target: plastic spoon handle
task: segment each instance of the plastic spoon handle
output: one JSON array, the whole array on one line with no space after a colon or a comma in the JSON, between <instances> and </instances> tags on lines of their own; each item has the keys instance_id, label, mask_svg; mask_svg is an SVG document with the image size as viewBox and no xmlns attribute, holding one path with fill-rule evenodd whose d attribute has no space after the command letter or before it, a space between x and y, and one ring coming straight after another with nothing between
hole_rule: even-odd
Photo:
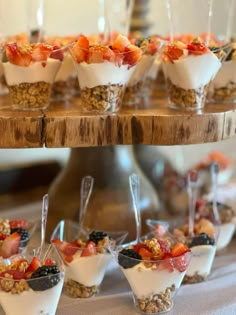
<instances>
[{"instance_id":1,"label":"plastic spoon handle","mask_svg":"<svg viewBox=\"0 0 236 315\"><path fill-rule=\"evenodd\" d=\"M194 170L188 173L188 186L187 192L188 190L189 208L189 217L188 215L189 220L188 224L189 230L189 235L192 236L194 235L194 228L195 214L195 210L197 198L197 188L198 172Z\"/></svg>"},{"instance_id":2,"label":"plastic spoon handle","mask_svg":"<svg viewBox=\"0 0 236 315\"><path fill-rule=\"evenodd\" d=\"M41 243L39 253L39 261L41 258L42 254L45 243L46 229L47 220L48 212L48 194L47 194L43 196L42 205L42 209L41 226Z\"/></svg>"},{"instance_id":3,"label":"plastic spoon handle","mask_svg":"<svg viewBox=\"0 0 236 315\"><path fill-rule=\"evenodd\" d=\"M111 11L111 4L112 6L111 0L104 0L104 45L106 45L109 41L111 38L111 28L109 16L109 11Z\"/></svg>"},{"instance_id":4,"label":"plastic spoon handle","mask_svg":"<svg viewBox=\"0 0 236 315\"><path fill-rule=\"evenodd\" d=\"M217 203L217 189L218 179L219 167L218 163L215 162L211 164L211 180L212 186L213 200L212 204L213 208L213 213L215 221L216 224L220 224L221 222L218 210Z\"/></svg>"},{"instance_id":5,"label":"plastic spoon handle","mask_svg":"<svg viewBox=\"0 0 236 315\"><path fill-rule=\"evenodd\" d=\"M139 176L135 173L129 176L129 184L131 193L133 208L135 214L136 230L136 243L138 243L140 242L141 234L141 217L139 205L140 191L140 183Z\"/></svg>"},{"instance_id":6,"label":"plastic spoon handle","mask_svg":"<svg viewBox=\"0 0 236 315\"><path fill-rule=\"evenodd\" d=\"M85 215L90 197L92 192L94 182L94 178L90 176L86 176L84 177L83 177L81 182L80 199L80 203L79 222L79 232L81 231L85 219Z\"/></svg>"}]
</instances>

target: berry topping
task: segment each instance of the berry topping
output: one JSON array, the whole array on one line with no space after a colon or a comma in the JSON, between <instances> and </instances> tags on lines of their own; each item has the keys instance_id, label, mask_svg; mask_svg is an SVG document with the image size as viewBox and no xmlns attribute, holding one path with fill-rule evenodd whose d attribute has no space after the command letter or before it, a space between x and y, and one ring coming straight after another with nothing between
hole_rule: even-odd
<instances>
[{"instance_id":1,"label":"berry topping","mask_svg":"<svg viewBox=\"0 0 236 315\"><path fill-rule=\"evenodd\" d=\"M25 220L13 220L9 222L10 226L11 229L15 228L19 228L26 229L28 225L27 221Z\"/></svg>"},{"instance_id":2,"label":"berry topping","mask_svg":"<svg viewBox=\"0 0 236 315\"><path fill-rule=\"evenodd\" d=\"M86 245L82 252L81 256L91 256L96 254L96 243L92 242L94 241L89 241Z\"/></svg>"},{"instance_id":3,"label":"berry topping","mask_svg":"<svg viewBox=\"0 0 236 315\"><path fill-rule=\"evenodd\" d=\"M142 258L139 253L138 253L132 249L123 249L123 250L119 252L118 261L119 264L125 269L131 268L140 263L140 261Z\"/></svg>"},{"instance_id":4,"label":"berry topping","mask_svg":"<svg viewBox=\"0 0 236 315\"><path fill-rule=\"evenodd\" d=\"M189 245L189 247L192 247L202 245L213 245L215 244L215 240L211 238L208 234L204 233L201 233L201 234L194 236L194 237Z\"/></svg>"},{"instance_id":5,"label":"berry topping","mask_svg":"<svg viewBox=\"0 0 236 315\"><path fill-rule=\"evenodd\" d=\"M19 249L20 241L20 234L17 233L17 232L13 232L15 233L11 234L5 238L0 249L0 256L4 257L2 258L7 258L18 253Z\"/></svg>"},{"instance_id":6,"label":"berry topping","mask_svg":"<svg viewBox=\"0 0 236 315\"><path fill-rule=\"evenodd\" d=\"M89 235L89 240L95 243L95 244L99 244L97 243L102 240L109 235L105 232L101 231L92 231Z\"/></svg>"},{"instance_id":7,"label":"berry topping","mask_svg":"<svg viewBox=\"0 0 236 315\"><path fill-rule=\"evenodd\" d=\"M30 237L28 231L26 229L20 228L12 228L11 230L11 234L15 232L16 232L20 235L21 239L20 243L20 247L25 247L27 243L28 242Z\"/></svg>"},{"instance_id":8,"label":"berry topping","mask_svg":"<svg viewBox=\"0 0 236 315\"><path fill-rule=\"evenodd\" d=\"M60 272L57 266L56 265L50 266L45 266L45 265L40 267L35 271L33 272L30 278L33 281L29 281L29 286L35 291L43 291L51 288L58 284L60 280Z\"/></svg>"},{"instance_id":9,"label":"berry topping","mask_svg":"<svg viewBox=\"0 0 236 315\"><path fill-rule=\"evenodd\" d=\"M180 256L186 253L187 252L191 251L190 250L187 246L179 242L177 242L173 247L171 251L172 256L175 257Z\"/></svg>"}]
</instances>

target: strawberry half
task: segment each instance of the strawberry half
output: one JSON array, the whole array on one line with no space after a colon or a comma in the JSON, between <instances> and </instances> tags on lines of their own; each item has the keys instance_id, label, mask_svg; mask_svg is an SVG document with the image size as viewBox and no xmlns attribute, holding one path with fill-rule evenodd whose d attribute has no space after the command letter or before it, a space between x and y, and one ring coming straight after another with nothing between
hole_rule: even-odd
<instances>
[{"instance_id":1,"label":"strawberry half","mask_svg":"<svg viewBox=\"0 0 236 315\"><path fill-rule=\"evenodd\" d=\"M53 47L46 44L40 43L36 43L38 44L33 45L32 56L32 60L35 61L39 61L39 62L43 61L47 61L47 60L52 52L53 51Z\"/></svg>"},{"instance_id":2,"label":"strawberry half","mask_svg":"<svg viewBox=\"0 0 236 315\"><path fill-rule=\"evenodd\" d=\"M7 274L12 276L14 280L20 280L24 278L25 277L25 273L17 270L6 270L0 273L0 277L5 277L6 273Z\"/></svg>"},{"instance_id":3,"label":"strawberry half","mask_svg":"<svg viewBox=\"0 0 236 315\"><path fill-rule=\"evenodd\" d=\"M142 50L138 47L134 45L129 45L125 50L123 64L127 64L131 66L133 66L141 59L142 55Z\"/></svg>"},{"instance_id":4,"label":"strawberry half","mask_svg":"<svg viewBox=\"0 0 236 315\"><path fill-rule=\"evenodd\" d=\"M152 260L153 258L153 253L147 249L143 247L141 248L140 248L139 252L138 252L140 256L141 256L143 260Z\"/></svg>"},{"instance_id":5,"label":"strawberry half","mask_svg":"<svg viewBox=\"0 0 236 315\"><path fill-rule=\"evenodd\" d=\"M5 46L7 60L11 63L16 65L26 67L30 65L32 60L32 54L31 56L32 49L30 45L17 45L17 43L12 43Z\"/></svg>"},{"instance_id":6,"label":"strawberry half","mask_svg":"<svg viewBox=\"0 0 236 315\"><path fill-rule=\"evenodd\" d=\"M86 60L89 50L89 42L86 36L82 35L81 35L77 41L73 46L71 50L72 53L78 64L79 63L83 62Z\"/></svg>"},{"instance_id":7,"label":"strawberry half","mask_svg":"<svg viewBox=\"0 0 236 315\"><path fill-rule=\"evenodd\" d=\"M21 238L20 234L16 232L14 232L5 238L0 249L0 256L4 257L2 258L7 258L18 253L19 249L19 246Z\"/></svg>"},{"instance_id":8,"label":"strawberry half","mask_svg":"<svg viewBox=\"0 0 236 315\"><path fill-rule=\"evenodd\" d=\"M207 47L206 48L205 44L201 43L192 43L187 45L187 48L189 52L189 54L197 55L201 55L209 51Z\"/></svg>"},{"instance_id":9,"label":"strawberry half","mask_svg":"<svg viewBox=\"0 0 236 315\"><path fill-rule=\"evenodd\" d=\"M41 264L39 260L36 256L34 256L31 261L27 269L26 268L26 273L32 273L36 270L41 266Z\"/></svg>"},{"instance_id":10,"label":"strawberry half","mask_svg":"<svg viewBox=\"0 0 236 315\"><path fill-rule=\"evenodd\" d=\"M117 50L120 52L125 52L127 46L128 47L130 44L130 42L128 38L127 37L120 34L119 34L114 41L112 45L112 49Z\"/></svg>"},{"instance_id":11,"label":"strawberry half","mask_svg":"<svg viewBox=\"0 0 236 315\"><path fill-rule=\"evenodd\" d=\"M89 241L86 245L82 252L81 256L85 257L87 256L91 256L96 254L96 245L93 241Z\"/></svg>"},{"instance_id":12,"label":"strawberry half","mask_svg":"<svg viewBox=\"0 0 236 315\"><path fill-rule=\"evenodd\" d=\"M28 225L28 222L27 221L22 219L23 220L13 220L9 222L10 226L11 229L15 228L19 228L26 229Z\"/></svg>"},{"instance_id":13,"label":"strawberry half","mask_svg":"<svg viewBox=\"0 0 236 315\"><path fill-rule=\"evenodd\" d=\"M103 46L97 45L96 46L92 46L89 48L89 52L87 57L87 61L89 64L94 63L102 63L105 61L111 61L115 60L115 55L113 51L107 46Z\"/></svg>"}]
</instances>

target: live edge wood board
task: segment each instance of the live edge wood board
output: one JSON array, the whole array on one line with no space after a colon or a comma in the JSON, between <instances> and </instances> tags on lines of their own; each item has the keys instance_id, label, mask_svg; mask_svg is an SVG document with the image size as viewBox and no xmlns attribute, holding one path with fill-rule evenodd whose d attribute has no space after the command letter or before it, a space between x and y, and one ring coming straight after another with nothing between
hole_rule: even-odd
<instances>
[{"instance_id":1,"label":"live edge wood board","mask_svg":"<svg viewBox=\"0 0 236 315\"><path fill-rule=\"evenodd\" d=\"M198 113L189 111L179 110L171 110L167 108L165 99L155 99L136 109L124 107L116 114L109 114L99 115L86 113L81 110L81 100L75 97L69 104L57 103L52 103L48 109L44 111L25 112L14 110L9 106L10 102L8 97L0 97L0 148L35 148L45 146L49 148L95 146L100 146L122 144L173 145L182 144L195 144L200 143L215 142L236 136L236 107L232 104L207 104L204 110Z\"/></svg>"}]
</instances>

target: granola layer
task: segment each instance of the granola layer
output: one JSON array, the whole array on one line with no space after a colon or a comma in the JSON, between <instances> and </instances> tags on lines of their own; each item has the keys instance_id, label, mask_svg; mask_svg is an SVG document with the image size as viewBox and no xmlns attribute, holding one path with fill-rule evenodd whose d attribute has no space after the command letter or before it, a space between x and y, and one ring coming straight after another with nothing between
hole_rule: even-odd
<instances>
[{"instance_id":1,"label":"granola layer","mask_svg":"<svg viewBox=\"0 0 236 315\"><path fill-rule=\"evenodd\" d=\"M203 282L206 280L206 276L201 275L196 272L193 276L191 276L185 275L182 283L185 284L192 284L196 283Z\"/></svg>"},{"instance_id":2,"label":"granola layer","mask_svg":"<svg viewBox=\"0 0 236 315\"><path fill-rule=\"evenodd\" d=\"M170 106L176 108L189 109L193 110L203 108L206 100L208 85L206 85L200 88L196 89L184 89L179 87L175 85L168 79L167 80L167 84L168 94L170 102Z\"/></svg>"},{"instance_id":3,"label":"granola layer","mask_svg":"<svg viewBox=\"0 0 236 315\"><path fill-rule=\"evenodd\" d=\"M13 107L17 109L26 110L35 110L44 109L48 107L49 103L49 99L51 92L51 84L46 82L40 81L41 82L29 83L21 83L17 85L14 85L8 86L10 95L12 102Z\"/></svg>"},{"instance_id":4,"label":"granola layer","mask_svg":"<svg viewBox=\"0 0 236 315\"><path fill-rule=\"evenodd\" d=\"M64 289L67 294L68 295L73 298L88 298L95 295L99 292L99 287L94 285L95 286L87 287L89 286L85 286L76 281L69 279L71 280L66 281L64 285Z\"/></svg>"},{"instance_id":5,"label":"granola layer","mask_svg":"<svg viewBox=\"0 0 236 315\"><path fill-rule=\"evenodd\" d=\"M227 86L219 88L215 88L212 95L211 94L211 99L215 101L224 102L236 102L236 82L230 82Z\"/></svg>"},{"instance_id":6,"label":"granola layer","mask_svg":"<svg viewBox=\"0 0 236 315\"><path fill-rule=\"evenodd\" d=\"M114 112L118 111L121 105L124 93L124 85L116 84L112 84L110 85L104 85L96 86L92 88L83 88L81 91L81 97L83 104L82 103L84 110L90 111L113 112Z\"/></svg>"},{"instance_id":7,"label":"granola layer","mask_svg":"<svg viewBox=\"0 0 236 315\"><path fill-rule=\"evenodd\" d=\"M143 85L143 81L139 81L134 84L135 85L129 86L127 86L125 90L124 99L124 103L127 104L135 104L140 95L142 91Z\"/></svg>"},{"instance_id":8,"label":"granola layer","mask_svg":"<svg viewBox=\"0 0 236 315\"><path fill-rule=\"evenodd\" d=\"M175 292L175 287L174 285L170 286L172 287L166 288L165 292L158 294L154 294L146 298L139 298L135 297L135 301L136 305L142 313L147 314L156 314L168 311L172 308L173 303L172 298L174 290Z\"/></svg>"}]
</instances>

